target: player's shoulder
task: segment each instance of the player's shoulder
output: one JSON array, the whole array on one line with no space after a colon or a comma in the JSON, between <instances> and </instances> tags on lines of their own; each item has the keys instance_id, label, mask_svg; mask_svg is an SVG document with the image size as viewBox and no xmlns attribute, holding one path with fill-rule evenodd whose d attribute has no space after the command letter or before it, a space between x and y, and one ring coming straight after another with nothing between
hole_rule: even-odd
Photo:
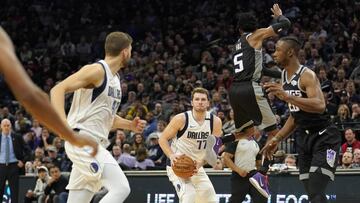
<instances>
[{"instance_id":1,"label":"player's shoulder","mask_svg":"<svg viewBox=\"0 0 360 203\"><path fill-rule=\"evenodd\" d=\"M96 73L104 72L104 69L100 63L91 63L93 64L88 64L81 67L81 69L88 70L86 71L98 72Z\"/></svg>"},{"instance_id":2,"label":"player's shoulder","mask_svg":"<svg viewBox=\"0 0 360 203\"><path fill-rule=\"evenodd\" d=\"M300 74L301 74L301 79L308 79L306 78L312 79L316 79L316 77L317 77L315 72L309 68L305 66L303 66L303 69Z\"/></svg>"},{"instance_id":3,"label":"player's shoulder","mask_svg":"<svg viewBox=\"0 0 360 203\"><path fill-rule=\"evenodd\" d=\"M186 116L187 112L183 112L178 114L177 114L173 117L171 121L177 123L184 123L186 119Z\"/></svg>"},{"instance_id":4,"label":"player's shoulder","mask_svg":"<svg viewBox=\"0 0 360 203\"><path fill-rule=\"evenodd\" d=\"M216 115L215 114L211 114L213 115L214 122L217 123L222 123L221 119Z\"/></svg>"}]
</instances>

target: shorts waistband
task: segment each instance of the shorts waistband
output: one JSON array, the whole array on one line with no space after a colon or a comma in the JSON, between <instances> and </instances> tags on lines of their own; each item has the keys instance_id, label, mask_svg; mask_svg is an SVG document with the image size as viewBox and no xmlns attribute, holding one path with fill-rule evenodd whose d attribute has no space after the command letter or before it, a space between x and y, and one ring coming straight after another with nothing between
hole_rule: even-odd
<instances>
[{"instance_id":1,"label":"shorts waistband","mask_svg":"<svg viewBox=\"0 0 360 203\"><path fill-rule=\"evenodd\" d=\"M92 135L89 133L84 133L90 136L95 139L96 139L96 141L102 145L103 145L106 149L109 143L108 142L108 140L106 140L103 138L96 136ZM72 129L76 132L80 132L82 130L78 128L74 128Z\"/></svg>"},{"instance_id":2,"label":"shorts waistband","mask_svg":"<svg viewBox=\"0 0 360 203\"><path fill-rule=\"evenodd\" d=\"M312 134L317 133L333 125L329 123L323 123L325 124L321 124L315 127L306 128L302 127L299 129L307 134Z\"/></svg>"}]
</instances>

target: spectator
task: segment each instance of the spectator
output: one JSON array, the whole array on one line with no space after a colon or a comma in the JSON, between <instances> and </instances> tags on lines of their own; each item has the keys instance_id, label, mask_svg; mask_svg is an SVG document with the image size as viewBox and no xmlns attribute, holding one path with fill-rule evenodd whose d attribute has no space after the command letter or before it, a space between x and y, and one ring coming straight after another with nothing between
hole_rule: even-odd
<instances>
[{"instance_id":1,"label":"spectator","mask_svg":"<svg viewBox=\"0 0 360 203\"><path fill-rule=\"evenodd\" d=\"M136 155L138 150L138 149L142 148L146 148L145 145L144 138L141 133L136 133L134 136L134 141L132 145L131 155Z\"/></svg>"},{"instance_id":2,"label":"spectator","mask_svg":"<svg viewBox=\"0 0 360 203\"><path fill-rule=\"evenodd\" d=\"M232 109L231 109L227 115L226 118L225 123L223 124L223 128L222 128L224 136L226 134L232 133L235 129L234 114L234 113Z\"/></svg>"},{"instance_id":3,"label":"spectator","mask_svg":"<svg viewBox=\"0 0 360 203\"><path fill-rule=\"evenodd\" d=\"M46 163L52 164L56 166L60 169L62 162L62 156L61 158L58 154L57 148L55 146L51 145L49 145L46 150L48 155L48 156L43 159L43 162Z\"/></svg>"},{"instance_id":4,"label":"spectator","mask_svg":"<svg viewBox=\"0 0 360 203\"><path fill-rule=\"evenodd\" d=\"M129 144L124 144L123 147L122 154L121 154L119 159L122 164L123 164L129 168L131 168L129 169L135 168L135 164L136 160L131 154L130 156L131 150L131 148Z\"/></svg>"},{"instance_id":5,"label":"spectator","mask_svg":"<svg viewBox=\"0 0 360 203\"><path fill-rule=\"evenodd\" d=\"M112 148L112 154L115 159L118 163L121 163L120 159L121 153L121 147L117 145L114 145Z\"/></svg>"},{"instance_id":6,"label":"spectator","mask_svg":"<svg viewBox=\"0 0 360 203\"><path fill-rule=\"evenodd\" d=\"M53 147L54 145L57 151L58 156L63 157L65 156L65 151L63 142L59 137L55 137L52 143Z\"/></svg>"},{"instance_id":7,"label":"spectator","mask_svg":"<svg viewBox=\"0 0 360 203\"><path fill-rule=\"evenodd\" d=\"M0 150L0 197L2 197L5 189L5 183L7 180L11 191L11 198L13 202L18 202L19 177L20 174L25 175L24 163L28 160L30 154L30 150L20 135L18 135L12 132L12 127L11 123L9 119L3 119L1 122Z\"/></svg>"},{"instance_id":8,"label":"spectator","mask_svg":"<svg viewBox=\"0 0 360 203\"><path fill-rule=\"evenodd\" d=\"M352 166L355 168L360 168L360 149L356 148L355 150L354 148L353 157L354 155L353 162Z\"/></svg>"},{"instance_id":9,"label":"spectator","mask_svg":"<svg viewBox=\"0 0 360 203\"><path fill-rule=\"evenodd\" d=\"M166 158L159 144L159 138L157 134L152 134L148 137L149 141L148 154L148 158L152 160L156 166L165 166L165 162Z\"/></svg>"},{"instance_id":10,"label":"spectator","mask_svg":"<svg viewBox=\"0 0 360 203\"><path fill-rule=\"evenodd\" d=\"M41 136L41 140L39 145L40 147L44 147L46 148L53 143L54 137L54 136L50 134L48 129L44 127L42 130Z\"/></svg>"},{"instance_id":11,"label":"spectator","mask_svg":"<svg viewBox=\"0 0 360 203\"><path fill-rule=\"evenodd\" d=\"M24 202L27 203L32 203L32 201L35 201L39 203L43 203L45 200L45 189L49 180L48 170L45 166L41 166L37 169L38 173L38 179L37 179L35 187L33 191L32 190L28 190L25 196Z\"/></svg>"},{"instance_id":12,"label":"spectator","mask_svg":"<svg viewBox=\"0 0 360 203\"><path fill-rule=\"evenodd\" d=\"M338 127L343 128L347 127L349 124L350 121L351 123L350 111L347 105L345 104L341 104L338 109L337 116L335 117L333 122L338 126Z\"/></svg>"},{"instance_id":13,"label":"spectator","mask_svg":"<svg viewBox=\"0 0 360 203\"><path fill-rule=\"evenodd\" d=\"M153 112L150 111L149 113L148 111L145 117L146 122L147 120L147 125L144 130L143 134L145 139L152 133L157 130L157 125L158 121L157 120L154 116Z\"/></svg>"},{"instance_id":14,"label":"spectator","mask_svg":"<svg viewBox=\"0 0 360 203\"><path fill-rule=\"evenodd\" d=\"M360 141L357 140L355 134L351 128L347 128L345 131L345 138L346 142L342 145L341 150L342 154L343 154L348 151L348 152L353 153L355 149L360 149Z\"/></svg>"},{"instance_id":15,"label":"spectator","mask_svg":"<svg viewBox=\"0 0 360 203\"><path fill-rule=\"evenodd\" d=\"M36 137L36 138L40 138L42 130L42 128L39 123L38 120L34 119L33 118L32 126L31 130L35 133Z\"/></svg>"},{"instance_id":16,"label":"spectator","mask_svg":"<svg viewBox=\"0 0 360 203\"><path fill-rule=\"evenodd\" d=\"M55 166L51 166L53 167L50 167L50 174L51 178L48 180L47 185L45 188L44 193L46 196L46 203L66 203L68 195L68 191L66 189L68 182L67 178L66 178L62 175L61 174L59 167Z\"/></svg>"},{"instance_id":17,"label":"spectator","mask_svg":"<svg viewBox=\"0 0 360 203\"><path fill-rule=\"evenodd\" d=\"M345 152L342 157L342 165L337 168L346 169L354 168L352 166L353 158L353 154L350 152Z\"/></svg>"},{"instance_id":18,"label":"spectator","mask_svg":"<svg viewBox=\"0 0 360 203\"><path fill-rule=\"evenodd\" d=\"M351 118L353 121L359 123L356 125L360 125L360 108L359 103L353 103L351 107L352 110L352 114ZM360 128L359 126L358 128Z\"/></svg>"},{"instance_id":19,"label":"spectator","mask_svg":"<svg viewBox=\"0 0 360 203\"><path fill-rule=\"evenodd\" d=\"M148 158L147 149L142 147L137 150L135 166L136 169L145 170L149 167L153 167L155 166L154 162L150 159Z\"/></svg>"},{"instance_id":20,"label":"spectator","mask_svg":"<svg viewBox=\"0 0 360 203\"><path fill-rule=\"evenodd\" d=\"M289 168L293 167L296 168L296 157L294 155L290 154L286 155L284 162L285 165Z\"/></svg>"}]
</instances>

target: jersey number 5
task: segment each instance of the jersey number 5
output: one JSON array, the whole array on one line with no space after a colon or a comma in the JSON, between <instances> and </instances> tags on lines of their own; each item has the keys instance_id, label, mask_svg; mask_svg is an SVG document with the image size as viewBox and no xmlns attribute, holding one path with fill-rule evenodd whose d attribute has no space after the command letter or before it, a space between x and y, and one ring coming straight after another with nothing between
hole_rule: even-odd
<instances>
[{"instance_id":1,"label":"jersey number 5","mask_svg":"<svg viewBox=\"0 0 360 203\"><path fill-rule=\"evenodd\" d=\"M233 61L235 68L235 73L238 73L244 70L242 57L243 55L243 53L239 53L237 54L233 57Z\"/></svg>"}]
</instances>

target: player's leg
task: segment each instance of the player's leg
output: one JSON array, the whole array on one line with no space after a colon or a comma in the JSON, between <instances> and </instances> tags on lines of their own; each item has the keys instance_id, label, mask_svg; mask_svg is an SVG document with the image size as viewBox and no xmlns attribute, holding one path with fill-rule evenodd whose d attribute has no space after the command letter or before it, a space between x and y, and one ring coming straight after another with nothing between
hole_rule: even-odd
<instances>
[{"instance_id":1,"label":"player's leg","mask_svg":"<svg viewBox=\"0 0 360 203\"><path fill-rule=\"evenodd\" d=\"M192 182L190 181L185 181L184 179L180 178L174 174L173 170L168 165L167 170L167 174L175 189L180 203L195 203L196 191L194 186Z\"/></svg>"},{"instance_id":2,"label":"player's leg","mask_svg":"<svg viewBox=\"0 0 360 203\"><path fill-rule=\"evenodd\" d=\"M232 172L231 179L231 192L230 203L237 203L242 202L245 200L246 196L249 192L250 186L250 184L248 180L248 177L242 177L236 173L234 172Z\"/></svg>"},{"instance_id":3,"label":"player's leg","mask_svg":"<svg viewBox=\"0 0 360 203\"><path fill-rule=\"evenodd\" d=\"M230 104L234 112L235 132L230 135L222 137L222 142L225 143L233 141L237 138L247 136L254 135L254 123L252 119L255 110L256 111L261 112L256 104L256 100L254 92L251 83L243 82L245 83L234 83L230 89L229 94Z\"/></svg>"},{"instance_id":4,"label":"player's leg","mask_svg":"<svg viewBox=\"0 0 360 203\"><path fill-rule=\"evenodd\" d=\"M99 146L98 154L93 158L86 149L74 146L67 142L65 142L65 149L68 156L73 163L73 167L70 175L69 182L67 188L69 191L68 203L86 202L90 202L93 196L101 187L101 183L100 179L104 168L103 160L104 162L106 156L109 152L103 147Z\"/></svg>"},{"instance_id":5,"label":"player's leg","mask_svg":"<svg viewBox=\"0 0 360 203\"><path fill-rule=\"evenodd\" d=\"M69 189L69 194L68 196L67 203L76 203L80 202L89 203L91 200L94 194L94 193L86 189L82 189L76 190L71 189L70 191Z\"/></svg>"},{"instance_id":6,"label":"player's leg","mask_svg":"<svg viewBox=\"0 0 360 203\"><path fill-rule=\"evenodd\" d=\"M124 202L130 193L130 188L129 183L124 173L121 169L118 164L105 163L101 181L104 187L108 189L108 192L100 202L101 203L107 203L120 202L118 203Z\"/></svg>"},{"instance_id":7,"label":"player's leg","mask_svg":"<svg viewBox=\"0 0 360 203\"><path fill-rule=\"evenodd\" d=\"M196 175L191 178L192 181L196 191L195 203L201 203L205 202L210 203L215 203L217 202L216 195L214 188L211 182L204 169L204 168L201 167Z\"/></svg>"},{"instance_id":8,"label":"player's leg","mask_svg":"<svg viewBox=\"0 0 360 203\"><path fill-rule=\"evenodd\" d=\"M334 180L337 163L338 156L337 152L340 147L341 143L341 137L339 132L335 126L329 126L325 131L321 130L321 134L317 133L309 135L312 137L318 137L312 144L313 158L311 161L311 166L309 170L309 174L308 189L309 200L313 203L320 203L327 202L325 191L329 181Z\"/></svg>"},{"instance_id":9,"label":"player's leg","mask_svg":"<svg viewBox=\"0 0 360 203\"><path fill-rule=\"evenodd\" d=\"M253 88L254 88L254 92L256 96L256 103L260 111L259 111L254 119L260 119L261 117L261 120L254 120L258 122L260 121L259 128L260 130L264 130L268 135L269 138L272 138L278 131L276 124L276 118L272 110L272 109L267 100L264 96L262 88L258 85L254 85Z\"/></svg>"}]
</instances>

